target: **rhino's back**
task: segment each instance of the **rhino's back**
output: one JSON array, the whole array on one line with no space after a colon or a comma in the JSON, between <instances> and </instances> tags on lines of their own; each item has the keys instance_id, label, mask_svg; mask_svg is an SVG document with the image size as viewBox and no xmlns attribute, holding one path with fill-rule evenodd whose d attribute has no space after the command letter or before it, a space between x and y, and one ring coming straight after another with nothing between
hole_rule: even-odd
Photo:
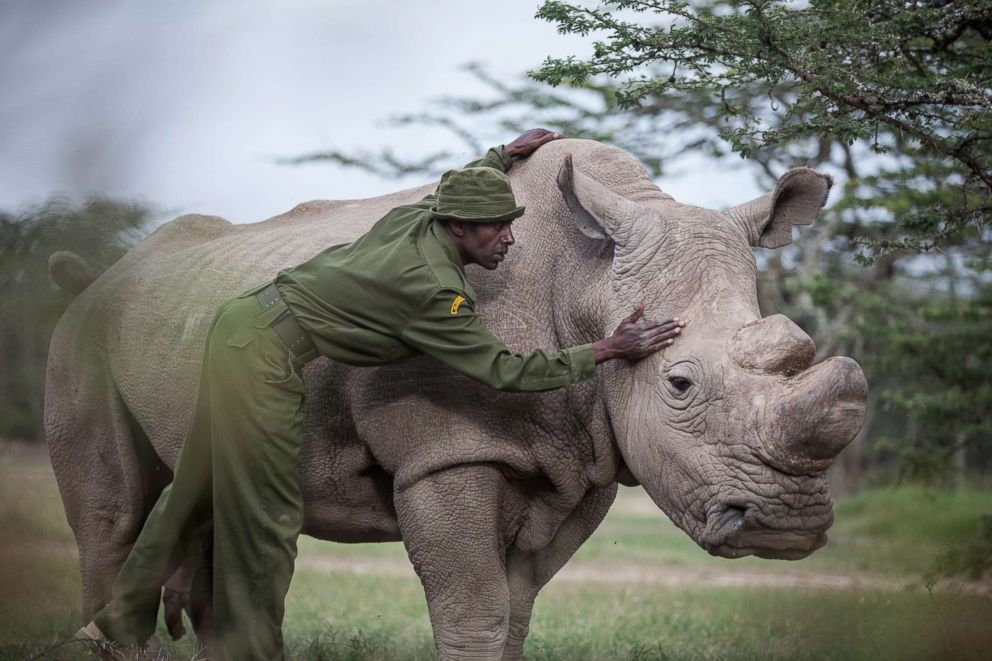
<instances>
[{"instance_id":1,"label":"rhino's back","mask_svg":"<svg viewBox=\"0 0 992 661\"><path fill-rule=\"evenodd\" d=\"M165 224L137 246L117 265L101 277L110 286L121 282L130 289L150 279L148 290L157 293L175 273L182 274L178 279L185 284L185 292L208 296L231 285L235 293L255 279L267 279L280 269L297 264L331 245L350 242L362 234L377 220L395 206L422 198L429 187L425 186L380 197L361 200L328 201L318 200L300 204L288 212L257 223L234 225L218 217L198 215L187 215Z\"/></svg>"},{"instance_id":2,"label":"rhino's back","mask_svg":"<svg viewBox=\"0 0 992 661\"><path fill-rule=\"evenodd\" d=\"M185 215L161 226L83 291L66 311L53 339L52 355L102 372L109 367L109 376L127 406L168 463L175 461L194 402L205 336L218 305L249 288L272 278L280 269L296 265L329 246L354 240L394 206L420 199L429 192L430 185L368 200L316 201L301 204L286 213L258 223L234 225L217 216Z\"/></svg>"}]
</instances>

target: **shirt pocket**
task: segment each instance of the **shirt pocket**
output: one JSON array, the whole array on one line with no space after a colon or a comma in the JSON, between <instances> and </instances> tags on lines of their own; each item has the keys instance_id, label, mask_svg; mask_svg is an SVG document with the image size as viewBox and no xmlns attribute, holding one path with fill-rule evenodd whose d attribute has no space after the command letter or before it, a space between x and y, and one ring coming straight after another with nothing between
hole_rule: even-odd
<instances>
[{"instance_id":1,"label":"shirt pocket","mask_svg":"<svg viewBox=\"0 0 992 661\"><path fill-rule=\"evenodd\" d=\"M240 348L247 346L257 337L260 330L269 328L280 315L290 313L284 304L276 304L266 310L259 310L251 319L250 323L243 322L228 329L225 341L226 346ZM239 298L245 298L257 291L243 293Z\"/></svg>"},{"instance_id":2,"label":"shirt pocket","mask_svg":"<svg viewBox=\"0 0 992 661\"><path fill-rule=\"evenodd\" d=\"M253 328L245 325L236 326L228 330L225 339L225 346L236 348L243 348L249 345L255 338L256 334Z\"/></svg>"}]
</instances>

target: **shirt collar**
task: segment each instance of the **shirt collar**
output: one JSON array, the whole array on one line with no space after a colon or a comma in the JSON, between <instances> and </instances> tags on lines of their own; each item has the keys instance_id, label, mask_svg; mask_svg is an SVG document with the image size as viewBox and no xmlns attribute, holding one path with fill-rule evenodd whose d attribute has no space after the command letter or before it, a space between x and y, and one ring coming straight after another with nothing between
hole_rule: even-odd
<instances>
[{"instance_id":1,"label":"shirt collar","mask_svg":"<svg viewBox=\"0 0 992 661\"><path fill-rule=\"evenodd\" d=\"M431 267L436 272L441 265L448 264L453 265L461 275L466 295L474 301L476 297L474 290L465 275L464 266L451 238L441 223L430 219L421 233L421 250Z\"/></svg>"},{"instance_id":2,"label":"shirt collar","mask_svg":"<svg viewBox=\"0 0 992 661\"><path fill-rule=\"evenodd\" d=\"M464 274L464 266L451 238L441 223L431 220L428 224L428 233L434 240L433 242L439 247L442 254L451 262Z\"/></svg>"}]
</instances>

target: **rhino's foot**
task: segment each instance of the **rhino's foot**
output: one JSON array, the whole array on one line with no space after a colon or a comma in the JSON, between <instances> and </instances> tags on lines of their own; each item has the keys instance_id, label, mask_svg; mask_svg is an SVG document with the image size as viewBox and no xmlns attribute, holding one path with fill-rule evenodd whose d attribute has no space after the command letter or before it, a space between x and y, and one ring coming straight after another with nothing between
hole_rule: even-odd
<instances>
[{"instance_id":1,"label":"rhino's foot","mask_svg":"<svg viewBox=\"0 0 992 661\"><path fill-rule=\"evenodd\" d=\"M444 661L476 661L487 660L498 661L502 659L506 638L506 619L501 616L474 618L463 618L453 621L439 621L438 617L431 618L434 626L438 657Z\"/></svg>"}]
</instances>

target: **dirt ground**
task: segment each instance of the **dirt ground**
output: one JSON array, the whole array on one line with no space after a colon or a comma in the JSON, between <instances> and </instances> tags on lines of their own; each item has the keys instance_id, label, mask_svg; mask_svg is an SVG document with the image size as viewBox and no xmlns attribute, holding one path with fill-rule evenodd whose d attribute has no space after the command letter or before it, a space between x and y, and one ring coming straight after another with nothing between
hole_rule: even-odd
<instances>
[{"instance_id":1,"label":"dirt ground","mask_svg":"<svg viewBox=\"0 0 992 661\"><path fill-rule=\"evenodd\" d=\"M825 572L783 573L735 569L716 569L704 567L649 567L631 564L603 566L599 564L573 562L566 565L554 578L554 582L615 584L620 583L647 584L676 588L684 587L703 588L743 588L854 590L926 590L923 585L914 586L903 581L860 572L829 573ZM360 558L301 555L298 560L298 566L329 573L341 572L388 577L403 577L416 576L410 564L399 558ZM934 589L938 591L948 591L992 598L992 584L957 580L939 582Z\"/></svg>"}]
</instances>

